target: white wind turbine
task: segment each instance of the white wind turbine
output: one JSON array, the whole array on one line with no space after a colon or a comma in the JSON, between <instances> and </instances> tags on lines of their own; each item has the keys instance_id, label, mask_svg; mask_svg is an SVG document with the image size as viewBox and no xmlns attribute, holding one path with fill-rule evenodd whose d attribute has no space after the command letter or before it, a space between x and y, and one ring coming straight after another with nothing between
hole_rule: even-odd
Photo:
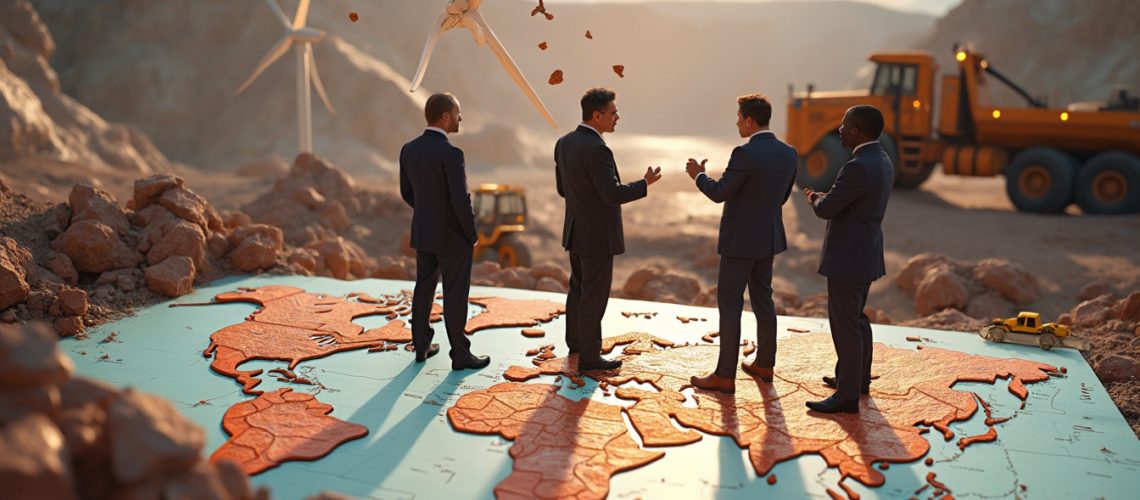
<instances>
[{"instance_id":1,"label":"white wind turbine","mask_svg":"<svg viewBox=\"0 0 1140 500\"><path fill-rule=\"evenodd\" d=\"M294 18L291 23L275 0L265 0L285 29L285 33L272 47L261 60L247 80L237 89L237 93L244 91L265 69L282 56L292 47L296 56L297 68L296 82L299 148L300 152L312 152L311 97L309 82L314 86L329 112L336 114L322 84L314 60L311 45L322 40L327 32L305 26L309 10L310 0L301 0Z\"/></svg>"},{"instance_id":2,"label":"white wind turbine","mask_svg":"<svg viewBox=\"0 0 1140 500\"><path fill-rule=\"evenodd\" d=\"M456 27L465 28L471 32L477 45L487 45L494 54L508 74L536 109L548 122L553 128L557 128L556 123L544 104L526 79L517 65L503 46L479 10L483 0L449 0L439 17L431 26L428 39L425 45L418 68L412 81L411 90L414 92L422 81L435 46L442 34Z\"/></svg>"}]
</instances>

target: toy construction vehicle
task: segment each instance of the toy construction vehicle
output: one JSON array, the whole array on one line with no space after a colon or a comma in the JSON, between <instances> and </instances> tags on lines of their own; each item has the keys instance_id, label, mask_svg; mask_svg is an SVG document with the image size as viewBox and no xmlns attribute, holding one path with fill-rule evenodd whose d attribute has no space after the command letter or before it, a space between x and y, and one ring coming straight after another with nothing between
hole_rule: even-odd
<instances>
[{"instance_id":1,"label":"toy construction vehicle","mask_svg":"<svg viewBox=\"0 0 1140 500\"><path fill-rule=\"evenodd\" d=\"M478 241L474 251L474 260L479 261L489 260L498 262L502 267L531 266L531 254L519 235L526 230L526 217L527 213L525 191L522 187L494 184L482 184L474 192L474 206Z\"/></svg>"},{"instance_id":2,"label":"toy construction vehicle","mask_svg":"<svg viewBox=\"0 0 1140 500\"><path fill-rule=\"evenodd\" d=\"M1070 326L1057 323L1042 323L1039 314L1035 312L1020 312L1016 318L1000 319L994 319L991 324L979 330L979 335L986 339L996 343L1006 342L1027 345L1039 345L1042 349L1049 350L1058 345L1084 351L1088 351L1090 347L1087 339L1080 338L1072 335Z\"/></svg>"}]
</instances>

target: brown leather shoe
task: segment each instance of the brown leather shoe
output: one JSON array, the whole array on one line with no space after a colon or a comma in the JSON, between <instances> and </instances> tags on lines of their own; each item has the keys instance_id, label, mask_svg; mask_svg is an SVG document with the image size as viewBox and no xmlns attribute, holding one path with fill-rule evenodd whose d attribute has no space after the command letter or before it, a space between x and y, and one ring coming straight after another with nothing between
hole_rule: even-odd
<instances>
[{"instance_id":1,"label":"brown leather shoe","mask_svg":"<svg viewBox=\"0 0 1140 500\"><path fill-rule=\"evenodd\" d=\"M744 372L765 382L769 383L773 382L774 372L773 368L765 368L757 366L753 363L743 363L742 361L741 368Z\"/></svg>"},{"instance_id":2,"label":"brown leather shoe","mask_svg":"<svg viewBox=\"0 0 1140 500\"><path fill-rule=\"evenodd\" d=\"M727 394L734 394L735 390L735 379L720 377L714 373L704 377L696 376L691 376L690 381L691 385L696 388L720 392Z\"/></svg>"}]
</instances>

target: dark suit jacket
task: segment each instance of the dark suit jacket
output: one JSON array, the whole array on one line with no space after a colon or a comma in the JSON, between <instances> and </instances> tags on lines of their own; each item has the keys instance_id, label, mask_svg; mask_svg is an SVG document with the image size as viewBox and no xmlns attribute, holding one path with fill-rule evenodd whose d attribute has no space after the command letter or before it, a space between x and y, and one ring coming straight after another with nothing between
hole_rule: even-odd
<instances>
[{"instance_id":1,"label":"dark suit jacket","mask_svg":"<svg viewBox=\"0 0 1140 500\"><path fill-rule=\"evenodd\" d=\"M718 253L723 256L737 258L756 258L773 256L787 249L787 244L781 208L790 195L797 170L797 156L795 150L775 137L774 133L762 133L753 136L747 143L734 149L731 158L721 179L714 182L708 175L699 175L696 180L698 188L712 201L724 204L719 232Z\"/></svg>"},{"instance_id":2,"label":"dark suit jacket","mask_svg":"<svg viewBox=\"0 0 1140 500\"><path fill-rule=\"evenodd\" d=\"M417 250L432 253L441 253L448 247L449 233L454 243L456 237L472 246L477 240L472 204L466 181L463 152L449 143L445 134L427 129L424 134L404 145L400 153L400 189L403 200L414 209L411 234L411 247Z\"/></svg>"},{"instance_id":3,"label":"dark suit jacket","mask_svg":"<svg viewBox=\"0 0 1140 500\"><path fill-rule=\"evenodd\" d=\"M556 183L558 192L565 200L565 217L562 244L567 250L582 255L615 255L625 253L621 210L621 205L647 196L647 182L643 179L627 184L621 183L613 155L598 133L583 126L578 128L559 139L555 148Z\"/></svg>"},{"instance_id":4,"label":"dark suit jacket","mask_svg":"<svg viewBox=\"0 0 1140 500\"><path fill-rule=\"evenodd\" d=\"M869 283L885 275L883 234L881 228L893 183L894 173L892 162L879 144L870 144L858 150L852 159L841 168L834 184L813 206L817 216L829 220L819 264L819 274L842 281Z\"/></svg>"}]
</instances>

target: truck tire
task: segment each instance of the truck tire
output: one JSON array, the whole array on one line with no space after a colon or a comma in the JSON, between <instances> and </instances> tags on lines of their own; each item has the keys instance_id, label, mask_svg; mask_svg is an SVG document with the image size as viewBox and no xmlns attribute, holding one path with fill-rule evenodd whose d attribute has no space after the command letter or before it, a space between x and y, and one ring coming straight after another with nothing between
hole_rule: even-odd
<instances>
[{"instance_id":1,"label":"truck tire","mask_svg":"<svg viewBox=\"0 0 1140 500\"><path fill-rule=\"evenodd\" d=\"M1072 199L1074 179L1076 175L1078 164L1077 160L1070 155L1055 149L1044 147L1037 147L1020 152L1006 170L1006 187L1009 198L1020 211L1049 214L1062 212Z\"/></svg>"},{"instance_id":2,"label":"truck tire","mask_svg":"<svg viewBox=\"0 0 1140 500\"><path fill-rule=\"evenodd\" d=\"M1122 214L1140 212L1140 159L1126 152L1118 151L1111 151L1096 155L1083 165L1076 176L1076 199L1083 212L1093 214Z\"/></svg>"},{"instance_id":3,"label":"truck tire","mask_svg":"<svg viewBox=\"0 0 1140 500\"><path fill-rule=\"evenodd\" d=\"M1050 350L1059 343L1058 339L1054 334L1050 333L1043 333L1039 338L1039 344L1042 349L1046 350Z\"/></svg>"},{"instance_id":4,"label":"truck tire","mask_svg":"<svg viewBox=\"0 0 1140 500\"><path fill-rule=\"evenodd\" d=\"M532 261L531 256L527 246L521 239L518 233L509 233L500 237L499 241L493 249L497 253L499 263L502 268L513 267L532 267Z\"/></svg>"},{"instance_id":5,"label":"truck tire","mask_svg":"<svg viewBox=\"0 0 1140 500\"><path fill-rule=\"evenodd\" d=\"M841 167L851 156L849 151L843 147L838 135L830 134L820 140L806 157L800 157L796 180L796 184L801 188L809 187L816 191L826 191L830 189L834 182Z\"/></svg>"},{"instance_id":6,"label":"truck tire","mask_svg":"<svg viewBox=\"0 0 1140 500\"><path fill-rule=\"evenodd\" d=\"M998 343L1003 343L1005 335L1007 333L1005 328L998 326L990 326L987 331L987 339L993 342Z\"/></svg>"}]
</instances>

